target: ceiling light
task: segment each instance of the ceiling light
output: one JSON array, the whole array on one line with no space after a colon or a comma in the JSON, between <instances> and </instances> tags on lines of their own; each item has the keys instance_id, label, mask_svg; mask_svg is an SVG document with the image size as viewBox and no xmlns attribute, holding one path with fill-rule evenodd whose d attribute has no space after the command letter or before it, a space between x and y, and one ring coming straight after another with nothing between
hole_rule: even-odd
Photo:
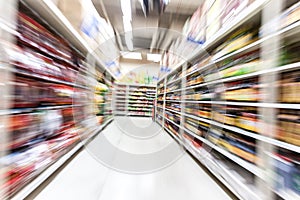
<instances>
[{"instance_id":1,"label":"ceiling light","mask_svg":"<svg viewBox=\"0 0 300 200\"><path fill-rule=\"evenodd\" d=\"M131 20L132 22L131 0L121 0L121 7L123 15L123 27L125 34L125 42L128 49L128 50L132 51L133 49L133 44L132 27Z\"/></svg>"},{"instance_id":2,"label":"ceiling light","mask_svg":"<svg viewBox=\"0 0 300 200\"><path fill-rule=\"evenodd\" d=\"M130 20L130 21L132 20L131 7L131 1L129 0L121 0L121 9L124 17Z\"/></svg>"},{"instance_id":3,"label":"ceiling light","mask_svg":"<svg viewBox=\"0 0 300 200\"><path fill-rule=\"evenodd\" d=\"M135 52L121 52L122 57L126 59L131 59L142 60L142 56L141 53Z\"/></svg>"},{"instance_id":4,"label":"ceiling light","mask_svg":"<svg viewBox=\"0 0 300 200\"><path fill-rule=\"evenodd\" d=\"M167 5L170 3L170 0L163 0L164 4Z\"/></svg>"},{"instance_id":5,"label":"ceiling light","mask_svg":"<svg viewBox=\"0 0 300 200\"><path fill-rule=\"evenodd\" d=\"M132 31L132 27L130 19L129 21L127 17L126 19L123 15L123 24L124 32L131 32Z\"/></svg>"},{"instance_id":6,"label":"ceiling light","mask_svg":"<svg viewBox=\"0 0 300 200\"><path fill-rule=\"evenodd\" d=\"M147 60L155 62L160 62L161 60L161 54L147 54Z\"/></svg>"}]
</instances>

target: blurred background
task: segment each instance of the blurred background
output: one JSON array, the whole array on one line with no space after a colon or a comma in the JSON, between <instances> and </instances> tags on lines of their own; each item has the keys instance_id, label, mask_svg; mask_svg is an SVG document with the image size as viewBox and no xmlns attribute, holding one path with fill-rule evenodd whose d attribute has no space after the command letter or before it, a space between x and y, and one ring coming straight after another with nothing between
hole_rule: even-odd
<instances>
[{"instance_id":1,"label":"blurred background","mask_svg":"<svg viewBox=\"0 0 300 200\"><path fill-rule=\"evenodd\" d=\"M0 0L0 89L1 93L0 108L0 199L23 199L44 181L69 158L118 115L127 115L130 109L138 116L150 116L171 134L184 142L186 148L240 199L300 199L300 51L300 2L295 0L80 0ZM131 98L126 93L126 85L130 85L138 95L145 97L150 105L146 111L139 111L143 100L134 96L135 104L117 106L117 93L124 93L122 99ZM203 154L208 159L199 159ZM46 172L50 175L42 176Z\"/></svg>"}]
</instances>

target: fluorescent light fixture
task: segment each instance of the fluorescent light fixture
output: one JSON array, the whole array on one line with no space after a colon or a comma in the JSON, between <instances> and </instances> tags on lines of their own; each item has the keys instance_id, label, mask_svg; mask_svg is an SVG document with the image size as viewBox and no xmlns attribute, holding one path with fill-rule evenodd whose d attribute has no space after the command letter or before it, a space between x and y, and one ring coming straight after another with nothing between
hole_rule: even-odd
<instances>
[{"instance_id":1,"label":"fluorescent light fixture","mask_svg":"<svg viewBox=\"0 0 300 200\"><path fill-rule=\"evenodd\" d=\"M126 19L123 15L123 22L124 32L131 32L132 31L132 27L130 19L129 21L127 17Z\"/></svg>"},{"instance_id":2,"label":"fluorescent light fixture","mask_svg":"<svg viewBox=\"0 0 300 200\"><path fill-rule=\"evenodd\" d=\"M125 34L125 42L128 49L128 50L132 51L133 50L133 46L132 25L131 23L132 19L131 2L131 0L121 0L121 7L123 15L123 27Z\"/></svg>"},{"instance_id":3,"label":"fluorescent light fixture","mask_svg":"<svg viewBox=\"0 0 300 200\"><path fill-rule=\"evenodd\" d=\"M170 3L170 0L163 0L164 4L167 5Z\"/></svg>"},{"instance_id":4,"label":"fluorescent light fixture","mask_svg":"<svg viewBox=\"0 0 300 200\"><path fill-rule=\"evenodd\" d=\"M121 0L121 9L124 17L131 21L132 20L131 7L131 0Z\"/></svg>"},{"instance_id":5,"label":"fluorescent light fixture","mask_svg":"<svg viewBox=\"0 0 300 200\"><path fill-rule=\"evenodd\" d=\"M161 60L161 54L147 54L147 60L155 62L160 62Z\"/></svg>"},{"instance_id":6,"label":"fluorescent light fixture","mask_svg":"<svg viewBox=\"0 0 300 200\"><path fill-rule=\"evenodd\" d=\"M142 60L142 57L141 53L137 52L121 52L122 57L126 59L131 59Z\"/></svg>"}]
</instances>

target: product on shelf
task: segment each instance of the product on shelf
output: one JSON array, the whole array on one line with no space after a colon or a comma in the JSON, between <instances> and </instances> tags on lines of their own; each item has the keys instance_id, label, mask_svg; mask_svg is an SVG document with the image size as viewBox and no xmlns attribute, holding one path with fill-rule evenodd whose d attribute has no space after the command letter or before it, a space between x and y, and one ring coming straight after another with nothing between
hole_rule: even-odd
<instances>
[{"instance_id":1,"label":"product on shelf","mask_svg":"<svg viewBox=\"0 0 300 200\"><path fill-rule=\"evenodd\" d=\"M205 35L207 41L208 40L221 28L221 17L220 13L222 13L222 5L224 1L218 0L214 0L216 1L205 1L204 4L204 11L206 14L205 18L206 20L206 31Z\"/></svg>"},{"instance_id":2,"label":"product on shelf","mask_svg":"<svg viewBox=\"0 0 300 200\"><path fill-rule=\"evenodd\" d=\"M197 87L199 88L189 89L186 91L186 95L183 96L184 99L190 101L195 101L206 100L210 100L214 98L215 98L215 92L209 90L208 88L204 87Z\"/></svg>"},{"instance_id":3,"label":"product on shelf","mask_svg":"<svg viewBox=\"0 0 300 200\"><path fill-rule=\"evenodd\" d=\"M168 52L163 66L176 67L172 72L161 80L160 91L157 100L164 109L156 109L166 116L158 117L160 123L165 122L164 127L171 133L177 135L182 125L183 137L175 138L192 154L201 161L205 149L208 157L202 163L222 181L231 186L233 191L245 199L259 199L260 195L255 179L263 178L263 170L269 169L269 164L273 164L272 172L274 176L267 177L276 183L276 188L267 188L280 198L287 199L299 199L299 171L300 121L298 109L300 101L299 78L299 54L300 46L299 33L300 5L299 1L287 1L282 5L284 9L289 6L281 15L272 17L265 27L264 11L272 14L271 2L267 1L239 0L218 1L210 0L204 2L185 25L184 32L189 42L198 43L199 50L188 47L180 48L188 51L187 61ZM273 152L264 151L264 155L271 155L274 159L271 163L262 156L258 150L265 150L265 144L272 146ZM177 39L171 46L170 51L179 48L181 44L190 45ZM200 139L203 143L201 148L195 148L192 144L194 138ZM185 52L180 52L180 56L185 58ZM177 77L176 73L182 73L181 79ZM204 17L207 24L203 26ZM202 44L207 53L201 49ZM167 83L163 89L163 83Z\"/></svg>"},{"instance_id":4,"label":"product on shelf","mask_svg":"<svg viewBox=\"0 0 300 200\"><path fill-rule=\"evenodd\" d=\"M184 133L183 136L183 137L185 140L187 142L193 145L195 148L200 149L202 146L202 142L200 141L196 138L191 137L188 133Z\"/></svg>"},{"instance_id":5,"label":"product on shelf","mask_svg":"<svg viewBox=\"0 0 300 200\"><path fill-rule=\"evenodd\" d=\"M181 77L182 77L182 72L179 68L179 70L175 72L171 75L170 76L167 81L168 82L174 81L175 80Z\"/></svg>"},{"instance_id":6,"label":"product on shelf","mask_svg":"<svg viewBox=\"0 0 300 200\"><path fill-rule=\"evenodd\" d=\"M284 41L280 50L280 56L279 65L284 65L293 63L298 62L300 61L300 59L297 53L299 51L300 47L300 43L299 38L295 37L297 38L286 40Z\"/></svg>"},{"instance_id":7,"label":"product on shelf","mask_svg":"<svg viewBox=\"0 0 300 200\"><path fill-rule=\"evenodd\" d=\"M280 82L280 90L281 92L279 97L279 101L287 103L300 103L300 70L296 70L298 71L289 72L282 74L282 78Z\"/></svg>"},{"instance_id":8,"label":"product on shelf","mask_svg":"<svg viewBox=\"0 0 300 200\"><path fill-rule=\"evenodd\" d=\"M299 2L293 5L284 12L281 16L281 28L287 27L288 26L300 20L300 4Z\"/></svg>"},{"instance_id":9,"label":"product on shelf","mask_svg":"<svg viewBox=\"0 0 300 200\"><path fill-rule=\"evenodd\" d=\"M252 138L236 134L231 132L214 129L211 129L208 134L207 138L212 142L222 147L228 151L252 163L256 163L257 159L258 159L256 155L255 140Z\"/></svg>"},{"instance_id":10,"label":"product on shelf","mask_svg":"<svg viewBox=\"0 0 300 200\"><path fill-rule=\"evenodd\" d=\"M276 138L277 138L288 143L300 146L300 119L299 112L294 110L281 110L279 114L277 116L278 121Z\"/></svg>"},{"instance_id":11,"label":"product on shelf","mask_svg":"<svg viewBox=\"0 0 300 200\"><path fill-rule=\"evenodd\" d=\"M233 57L225 60L215 66L212 66L211 68L204 72L204 78L206 82L229 77L245 75L259 70L260 64L259 55L259 51L254 51L248 53Z\"/></svg>"},{"instance_id":12,"label":"product on shelf","mask_svg":"<svg viewBox=\"0 0 300 200\"><path fill-rule=\"evenodd\" d=\"M227 83L225 85L225 91L224 91L220 93L220 97L222 100L235 101L258 101L262 99L262 95L260 91L260 86L256 79L247 79L249 80L244 80L235 82ZM219 90L222 91L222 89Z\"/></svg>"},{"instance_id":13,"label":"product on shelf","mask_svg":"<svg viewBox=\"0 0 300 200\"><path fill-rule=\"evenodd\" d=\"M215 60L225 55L235 51L249 44L254 42L257 39L258 31L257 29L250 28L246 26L237 30L237 31L230 35L228 39L214 51L213 60Z\"/></svg>"},{"instance_id":14,"label":"product on shelf","mask_svg":"<svg viewBox=\"0 0 300 200\"><path fill-rule=\"evenodd\" d=\"M195 73L187 77L186 84L186 86L190 86L195 85L202 83L203 83L204 79L203 75L200 73Z\"/></svg>"},{"instance_id":15,"label":"product on shelf","mask_svg":"<svg viewBox=\"0 0 300 200\"><path fill-rule=\"evenodd\" d=\"M174 111L180 112L181 108L180 104L176 103L169 103L169 101L166 105L166 108L171 110Z\"/></svg>"},{"instance_id":16,"label":"product on shelf","mask_svg":"<svg viewBox=\"0 0 300 200\"><path fill-rule=\"evenodd\" d=\"M197 104L186 104L185 111L188 114L194 115L195 116L205 118L209 118L207 119L211 118L211 106L207 105L203 104L205 105Z\"/></svg>"},{"instance_id":17,"label":"product on shelf","mask_svg":"<svg viewBox=\"0 0 300 200\"><path fill-rule=\"evenodd\" d=\"M18 18L18 28L19 36L19 40L24 44L58 59L59 59L70 64L72 64L71 59L72 61L72 56L70 48L68 47L67 46L66 42L59 38L54 36L49 32L42 26L36 22L36 21L22 13L19 13Z\"/></svg>"},{"instance_id":18,"label":"product on shelf","mask_svg":"<svg viewBox=\"0 0 300 200\"><path fill-rule=\"evenodd\" d=\"M247 7L247 4L251 3L251 1L245 0L231 0L229 1L225 1L226 3L223 8L224 8L222 14L221 18L221 22L222 26L225 25L227 24L225 23L230 23L230 21L234 20L235 17Z\"/></svg>"},{"instance_id":19,"label":"product on shelf","mask_svg":"<svg viewBox=\"0 0 300 200\"><path fill-rule=\"evenodd\" d=\"M9 198L17 192L24 186L62 156L66 154L74 145L79 143L80 139L84 139L90 136L95 126L89 119L96 116L86 108L87 102L92 100L87 76L93 75L88 70L81 56L73 49L69 45L65 40L55 35L34 20L23 13L19 13L17 17L17 25L16 44L12 44L6 41L1 41L1 46L6 59L0 61L11 65L8 70L11 74L11 81L5 84L10 86L10 109L7 110L8 128L7 126L8 137L7 141L1 142L1 151L5 151L7 154L0 158L1 170L6 178L3 185L0 185L0 190L4 192L5 198Z\"/></svg>"},{"instance_id":20,"label":"product on shelf","mask_svg":"<svg viewBox=\"0 0 300 200\"><path fill-rule=\"evenodd\" d=\"M166 100L180 100L181 98L181 92L173 92L175 93L170 93L166 95Z\"/></svg>"},{"instance_id":21,"label":"product on shelf","mask_svg":"<svg viewBox=\"0 0 300 200\"><path fill-rule=\"evenodd\" d=\"M186 120L184 124L184 127L196 134L200 136L206 135L205 134L207 131L207 129L209 125L198 120L197 120L190 118L186 118Z\"/></svg>"},{"instance_id":22,"label":"product on shelf","mask_svg":"<svg viewBox=\"0 0 300 200\"><path fill-rule=\"evenodd\" d=\"M276 184L275 185L275 189L278 191L282 190L285 191L291 191L297 195L294 196L300 195L300 185L299 181L300 177L300 165L299 154L287 151L281 150L277 153L271 155L271 156L273 160L272 164L274 167L275 175L274 179Z\"/></svg>"},{"instance_id":23,"label":"product on shelf","mask_svg":"<svg viewBox=\"0 0 300 200\"><path fill-rule=\"evenodd\" d=\"M165 121L165 127L169 130L177 137L179 137L179 127L168 121Z\"/></svg>"}]
</instances>

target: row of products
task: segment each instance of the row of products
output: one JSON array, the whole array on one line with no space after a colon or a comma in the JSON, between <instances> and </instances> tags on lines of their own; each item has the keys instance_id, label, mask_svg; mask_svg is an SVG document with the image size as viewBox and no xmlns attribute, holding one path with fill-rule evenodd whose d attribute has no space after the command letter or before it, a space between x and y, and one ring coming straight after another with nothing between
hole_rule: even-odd
<instances>
[{"instance_id":1,"label":"row of products","mask_svg":"<svg viewBox=\"0 0 300 200\"><path fill-rule=\"evenodd\" d=\"M200 121L189 118L186 118L186 124L185 122L187 130L192 128L191 132L198 131L194 133L206 138L213 143L240 157L243 159L248 161L252 163L256 163L257 159L256 154L255 142L256 143L255 139L228 131L215 128L211 128L209 125L204 123Z\"/></svg>"},{"instance_id":2,"label":"row of products","mask_svg":"<svg viewBox=\"0 0 300 200\"><path fill-rule=\"evenodd\" d=\"M106 118L112 114L112 111L110 102L111 102L109 98L111 98L109 95L109 88L104 84L100 82L101 80L98 79L98 81L97 85L95 86L94 95L94 113L96 114L98 123L101 124L105 121L105 117Z\"/></svg>"},{"instance_id":3,"label":"row of products","mask_svg":"<svg viewBox=\"0 0 300 200\"><path fill-rule=\"evenodd\" d=\"M252 52L251 52L236 56L225 60L217 64L206 71L204 72L203 77L204 75L203 81L207 82L219 79L236 76L239 76L251 73L257 71L259 71L260 68L259 51L254 51Z\"/></svg>"},{"instance_id":4,"label":"row of products","mask_svg":"<svg viewBox=\"0 0 300 200\"><path fill-rule=\"evenodd\" d=\"M36 80L37 79L31 79L27 77L18 76L14 76L12 82L8 83L12 90L12 101L11 108L24 108L31 107L33 108L43 106L67 105L75 103L78 104L82 103L86 103L89 97L85 89L71 87L71 86L54 83Z\"/></svg>"},{"instance_id":5,"label":"row of products","mask_svg":"<svg viewBox=\"0 0 300 200\"><path fill-rule=\"evenodd\" d=\"M9 115L9 125L8 129L11 134L8 141L4 144L0 144L10 153L0 159L1 166L3 166L1 176L5 181L1 188L5 195L9 196L18 191L23 186L27 184L31 179L35 177L50 164L56 161L61 156L67 152L71 147L81 139L88 137L82 133L88 130L84 129L84 120L87 118L83 111L84 107L77 106L68 108L47 110L42 110L24 114Z\"/></svg>"},{"instance_id":6,"label":"row of products","mask_svg":"<svg viewBox=\"0 0 300 200\"><path fill-rule=\"evenodd\" d=\"M165 119L165 123L164 127L165 127L169 130L175 135L173 136L179 137L179 127L173 124L173 123L166 120Z\"/></svg>"},{"instance_id":7,"label":"row of products","mask_svg":"<svg viewBox=\"0 0 300 200\"><path fill-rule=\"evenodd\" d=\"M128 115L133 116L147 116L147 117L151 116L152 112L150 111L151 112L147 111L142 111L130 110L128 113Z\"/></svg>"},{"instance_id":8,"label":"row of products","mask_svg":"<svg viewBox=\"0 0 300 200\"><path fill-rule=\"evenodd\" d=\"M167 102L166 104L166 108L170 110L180 112L181 110L181 105L177 103L171 103Z\"/></svg>"},{"instance_id":9,"label":"row of products","mask_svg":"<svg viewBox=\"0 0 300 200\"><path fill-rule=\"evenodd\" d=\"M152 107L135 107L130 105L128 108L128 110L142 111L146 111L146 112L153 109L150 108Z\"/></svg>"},{"instance_id":10,"label":"row of products","mask_svg":"<svg viewBox=\"0 0 300 200\"><path fill-rule=\"evenodd\" d=\"M181 98L181 92L173 92L175 93L170 93L166 95L166 100L180 100Z\"/></svg>"},{"instance_id":11,"label":"row of products","mask_svg":"<svg viewBox=\"0 0 300 200\"><path fill-rule=\"evenodd\" d=\"M130 106L135 107L137 107L138 109L138 107L151 108L153 107L153 105L149 105L139 104L130 104Z\"/></svg>"},{"instance_id":12,"label":"row of products","mask_svg":"<svg viewBox=\"0 0 300 200\"><path fill-rule=\"evenodd\" d=\"M177 79L181 78L183 74L182 75L182 71L180 67L179 70L178 70L172 74L173 75L168 76L167 83L168 83Z\"/></svg>"},{"instance_id":13,"label":"row of products","mask_svg":"<svg viewBox=\"0 0 300 200\"><path fill-rule=\"evenodd\" d=\"M1 179L4 180L4 184L0 186L0 193L5 195L3 198L9 198L13 195L50 165L56 161L82 139L88 138L96 124L92 123L92 119L96 116L86 107L92 100L91 90L89 88L88 70L81 56L69 46L67 41L53 34L34 20L23 13L19 13L17 17L16 44L12 44L5 41L0 41L3 51L5 60L1 60L1 62L10 64L11 80L0 88L10 86L10 108L12 108L5 117L8 117L7 130L7 141L1 143L1 150L6 152L6 155L0 158L1 172Z\"/></svg>"},{"instance_id":14,"label":"row of products","mask_svg":"<svg viewBox=\"0 0 300 200\"><path fill-rule=\"evenodd\" d=\"M258 113L257 108L253 107L222 106L216 107L217 106L212 107L208 105L194 104L187 104L185 110L186 113L203 118L212 120L228 125L240 128L249 131L261 134L264 134L260 128L263 124L260 116ZM282 141L299 146L300 145L299 118L299 114L297 111L289 109L286 110L282 109L278 111L277 118L278 123L276 126L276 131L273 136L275 138Z\"/></svg>"},{"instance_id":15,"label":"row of products","mask_svg":"<svg viewBox=\"0 0 300 200\"><path fill-rule=\"evenodd\" d=\"M215 86L206 86L188 89L184 98L186 100L214 100L237 101L248 101L255 102L263 100L264 95L262 92L263 84L259 84L257 78L253 78L251 79L241 80L222 84ZM275 83L278 87L280 91L278 98L278 102L289 103L299 103L299 71L295 71L282 74L282 79ZM173 100L180 99L180 93L173 93L166 99Z\"/></svg>"},{"instance_id":16,"label":"row of products","mask_svg":"<svg viewBox=\"0 0 300 200\"><path fill-rule=\"evenodd\" d=\"M183 31L188 35L188 39L201 44L205 43L208 40L221 28L225 26L237 17L239 13L241 13L253 1L243 0L220 0L212 1L214 0L209 0L202 3L197 10L193 15L186 23Z\"/></svg>"},{"instance_id":17,"label":"row of products","mask_svg":"<svg viewBox=\"0 0 300 200\"><path fill-rule=\"evenodd\" d=\"M188 143L190 145L192 145L196 148L198 149L202 147L202 143L199 139L192 137L186 132L183 133L183 138L187 144Z\"/></svg>"},{"instance_id":18,"label":"row of products","mask_svg":"<svg viewBox=\"0 0 300 200\"><path fill-rule=\"evenodd\" d=\"M145 115L149 116L152 112L153 105L153 101L155 97L155 88L153 87L141 86L133 86L131 85L127 86L123 85L125 86L118 85L117 88L119 89L123 89L124 93L124 95L125 96L117 96L116 101L116 109L117 113L122 112L118 114L126 114L127 110L129 112L127 114L132 115L139 116L145 116ZM128 96L125 95L128 92Z\"/></svg>"},{"instance_id":19,"label":"row of products","mask_svg":"<svg viewBox=\"0 0 300 200\"><path fill-rule=\"evenodd\" d=\"M129 100L143 100L152 101L154 98L153 97L143 96L129 96Z\"/></svg>"},{"instance_id":20,"label":"row of products","mask_svg":"<svg viewBox=\"0 0 300 200\"><path fill-rule=\"evenodd\" d=\"M276 184L275 185L275 189L278 191L291 191L296 194L300 195L300 165L299 154L284 150L279 150L278 152L270 156L273 158L272 163L275 173L274 179Z\"/></svg>"}]
</instances>

